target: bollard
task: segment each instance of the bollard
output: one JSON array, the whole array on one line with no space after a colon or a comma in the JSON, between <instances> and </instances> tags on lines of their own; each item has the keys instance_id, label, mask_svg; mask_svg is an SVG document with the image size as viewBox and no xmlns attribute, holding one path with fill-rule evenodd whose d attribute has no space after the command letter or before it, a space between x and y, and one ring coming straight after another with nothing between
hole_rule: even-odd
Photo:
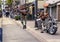
<instances>
[{"instance_id":1,"label":"bollard","mask_svg":"<svg viewBox=\"0 0 60 42\"><path fill-rule=\"evenodd\" d=\"M0 28L0 42L2 42L2 28Z\"/></svg>"}]
</instances>

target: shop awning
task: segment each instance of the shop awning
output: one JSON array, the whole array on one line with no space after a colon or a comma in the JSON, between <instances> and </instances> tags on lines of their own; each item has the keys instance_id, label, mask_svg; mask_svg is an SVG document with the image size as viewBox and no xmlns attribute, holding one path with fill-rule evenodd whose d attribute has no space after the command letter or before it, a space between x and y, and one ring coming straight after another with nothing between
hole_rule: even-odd
<instances>
[{"instance_id":1,"label":"shop awning","mask_svg":"<svg viewBox=\"0 0 60 42\"><path fill-rule=\"evenodd\" d=\"M48 7L49 5L49 3L44 3L43 5L44 7Z\"/></svg>"}]
</instances>

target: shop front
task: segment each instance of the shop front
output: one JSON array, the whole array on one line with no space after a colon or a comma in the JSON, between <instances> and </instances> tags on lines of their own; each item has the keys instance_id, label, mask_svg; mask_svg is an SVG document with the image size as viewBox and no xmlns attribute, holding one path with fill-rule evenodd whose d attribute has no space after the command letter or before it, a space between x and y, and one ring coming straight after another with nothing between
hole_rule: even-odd
<instances>
[{"instance_id":1,"label":"shop front","mask_svg":"<svg viewBox=\"0 0 60 42\"><path fill-rule=\"evenodd\" d=\"M57 3L57 14L58 18L57 16L59 22L60 20L60 3Z\"/></svg>"},{"instance_id":2,"label":"shop front","mask_svg":"<svg viewBox=\"0 0 60 42\"><path fill-rule=\"evenodd\" d=\"M47 11L50 15L51 16L57 20L60 21L60 2L57 2L53 4L50 4L46 7L44 9L46 13Z\"/></svg>"}]
</instances>

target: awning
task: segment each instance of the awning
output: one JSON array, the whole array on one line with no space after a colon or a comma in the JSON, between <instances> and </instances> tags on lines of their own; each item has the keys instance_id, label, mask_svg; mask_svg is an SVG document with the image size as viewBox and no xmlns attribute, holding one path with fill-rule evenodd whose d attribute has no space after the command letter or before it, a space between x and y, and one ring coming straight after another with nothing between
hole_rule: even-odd
<instances>
[{"instance_id":1,"label":"awning","mask_svg":"<svg viewBox=\"0 0 60 42\"><path fill-rule=\"evenodd\" d=\"M48 3L44 3L43 5L44 7L48 7L50 5Z\"/></svg>"},{"instance_id":2,"label":"awning","mask_svg":"<svg viewBox=\"0 0 60 42\"><path fill-rule=\"evenodd\" d=\"M60 3L57 3L57 5L60 5Z\"/></svg>"}]
</instances>

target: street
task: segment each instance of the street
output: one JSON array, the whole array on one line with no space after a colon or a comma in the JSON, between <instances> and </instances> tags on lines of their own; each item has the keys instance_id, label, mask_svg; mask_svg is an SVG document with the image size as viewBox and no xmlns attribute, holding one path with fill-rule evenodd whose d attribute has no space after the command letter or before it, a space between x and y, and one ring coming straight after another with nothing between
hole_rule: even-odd
<instances>
[{"instance_id":1,"label":"street","mask_svg":"<svg viewBox=\"0 0 60 42\"><path fill-rule=\"evenodd\" d=\"M49 0L0 0L0 42L60 42L60 0L51 0L53 1Z\"/></svg>"},{"instance_id":2,"label":"street","mask_svg":"<svg viewBox=\"0 0 60 42\"><path fill-rule=\"evenodd\" d=\"M15 22L8 18L6 18L4 17L2 22L3 34L3 42L41 42L38 40L31 34L25 30L23 30L21 26L18 26Z\"/></svg>"},{"instance_id":3,"label":"street","mask_svg":"<svg viewBox=\"0 0 60 42\"><path fill-rule=\"evenodd\" d=\"M19 20L17 21L13 19L4 17L2 18L0 18L0 24L1 22L0 27L2 27L3 31L3 42L60 42L60 30L59 26L60 28L60 23L58 21L58 30L56 34L55 35L51 35L44 32L45 33L40 33L40 30L35 30L36 28L34 26L34 21L27 21L27 29L23 29L22 26L21 21ZM2 25L1 26L1 24L2 24Z\"/></svg>"}]
</instances>

